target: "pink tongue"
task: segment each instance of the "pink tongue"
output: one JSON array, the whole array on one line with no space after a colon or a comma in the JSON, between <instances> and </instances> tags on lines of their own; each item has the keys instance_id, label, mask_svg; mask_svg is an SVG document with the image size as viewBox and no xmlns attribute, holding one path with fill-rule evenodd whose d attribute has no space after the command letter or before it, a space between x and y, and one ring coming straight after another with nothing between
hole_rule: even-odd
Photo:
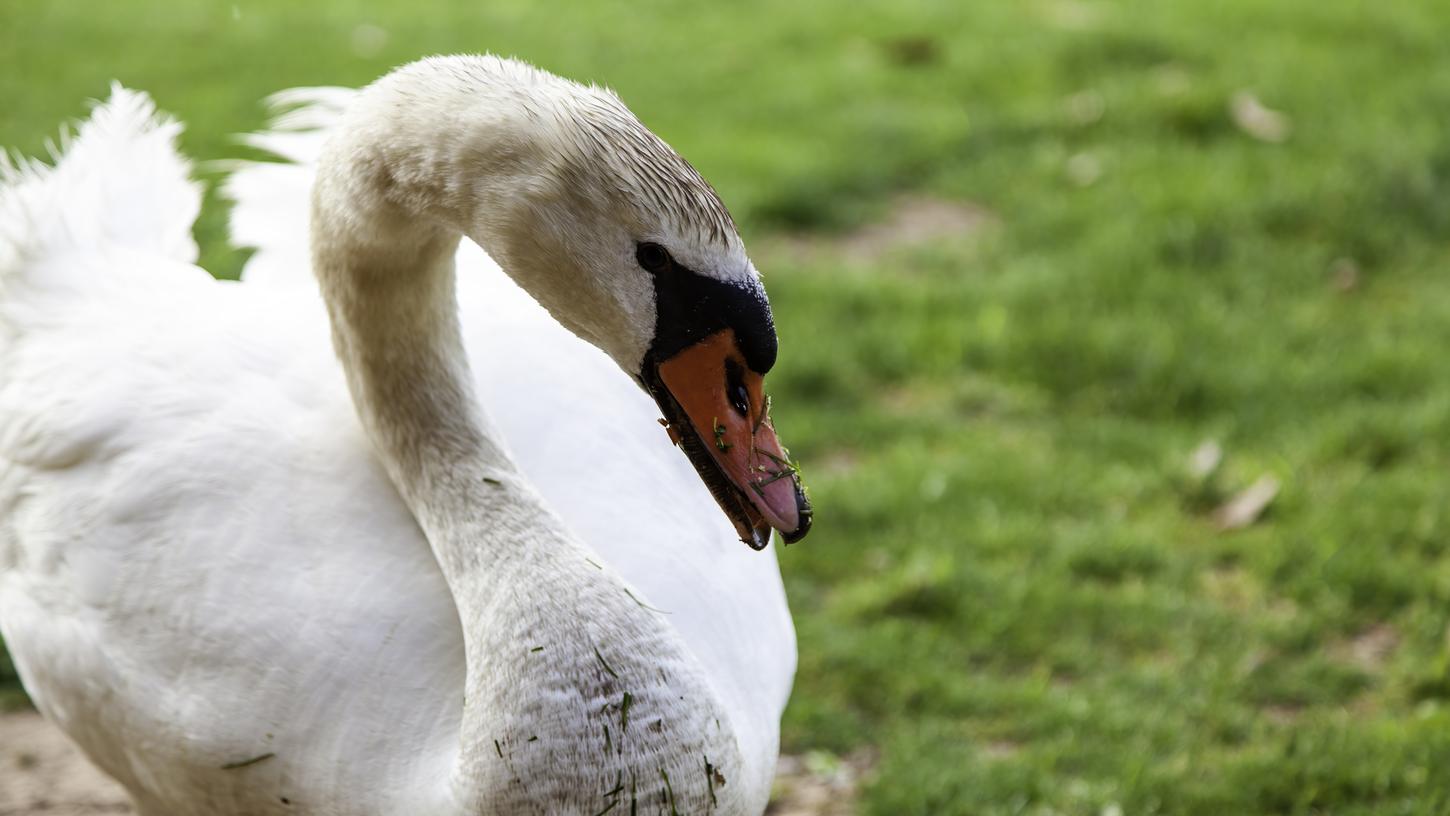
<instances>
[{"instance_id":1,"label":"pink tongue","mask_svg":"<svg viewBox=\"0 0 1450 816\"><path fill-rule=\"evenodd\" d=\"M759 488L764 496L751 491L750 499L771 526L785 533L794 532L799 526L799 515L794 486L794 478L786 477Z\"/></svg>"},{"instance_id":2,"label":"pink tongue","mask_svg":"<svg viewBox=\"0 0 1450 816\"><path fill-rule=\"evenodd\" d=\"M796 495L796 475L786 463L787 459L772 428L767 424L754 431L754 451L749 458L750 472L746 477L745 493L771 526L785 533L792 533L798 529L800 521Z\"/></svg>"}]
</instances>

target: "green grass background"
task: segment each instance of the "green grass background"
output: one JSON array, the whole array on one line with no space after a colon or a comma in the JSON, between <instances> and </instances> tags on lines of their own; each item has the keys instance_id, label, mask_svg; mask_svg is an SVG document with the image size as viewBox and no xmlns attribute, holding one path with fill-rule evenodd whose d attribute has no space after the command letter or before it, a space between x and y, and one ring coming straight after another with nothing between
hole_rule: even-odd
<instances>
[{"instance_id":1,"label":"green grass background","mask_svg":"<svg viewBox=\"0 0 1450 816\"><path fill-rule=\"evenodd\" d=\"M427 53L491 50L612 86L715 184L738 217L776 306L783 356L771 380L778 422L811 481L819 520L813 536L781 558L800 634L801 668L783 732L786 750L876 755L860 808L870 814L1430 814L1450 812L1450 131L1450 8L1440 0L1058 0L852 3L468 2L6 0L0 4L0 143L33 152L114 78L147 90L188 124L184 148L198 160L238 156L230 135L262 125L261 96L295 84L361 84L395 64ZM905 193L970 203L992 214L983 228L869 255L835 249L835 238L881 217ZM1263 519L1242 532L1217 531L1210 511L1265 473L1284 485ZM1284 143L1258 141L1235 124L1230 107L1247 90L1293 122ZM208 269L233 276L243 258L223 244L224 209L213 200L197 229ZM1209 438L1223 445L1224 464L1208 478L1187 473L1188 453ZM0 687L18 697L13 674L0 657Z\"/></svg>"}]
</instances>

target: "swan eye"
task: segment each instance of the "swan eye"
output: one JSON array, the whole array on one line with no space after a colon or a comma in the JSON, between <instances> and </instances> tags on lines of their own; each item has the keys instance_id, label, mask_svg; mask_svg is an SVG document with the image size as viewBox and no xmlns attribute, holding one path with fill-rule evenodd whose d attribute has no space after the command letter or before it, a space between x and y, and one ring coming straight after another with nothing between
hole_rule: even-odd
<instances>
[{"instance_id":1,"label":"swan eye","mask_svg":"<svg viewBox=\"0 0 1450 816\"><path fill-rule=\"evenodd\" d=\"M748 392L743 381L743 372L739 364L732 360L727 360L726 367L726 392L734 409L743 417L748 417L750 404Z\"/></svg>"},{"instance_id":2,"label":"swan eye","mask_svg":"<svg viewBox=\"0 0 1450 816\"><path fill-rule=\"evenodd\" d=\"M671 263L671 258L667 250L658 244L651 242L644 242L637 245L636 256L637 261L643 269L652 273L659 273L665 271Z\"/></svg>"}]
</instances>

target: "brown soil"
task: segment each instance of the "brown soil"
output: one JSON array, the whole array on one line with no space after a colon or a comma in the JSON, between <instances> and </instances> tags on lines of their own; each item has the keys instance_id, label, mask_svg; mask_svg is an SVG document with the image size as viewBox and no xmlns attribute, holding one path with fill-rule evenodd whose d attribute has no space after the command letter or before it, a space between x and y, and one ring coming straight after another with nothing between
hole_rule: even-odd
<instances>
[{"instance_id":1,"label":"brown soil","mask_svg":"<svg viewBox=\"0 0 1450 816\"><path fill-rule=\"evenodd\" d=\"M98 814L128 814L134 812L121 789L91 765L59 731L33 712L26 711L0 714L0 816L94 816Z\"/></svg>"},{"instance_id":2,"label":"brown soil","mask_svg":"<svg viewBox=\"0 0 1450 816\"><path fill-rule=\"evenodd\" d=\"M804 756L781 756L771 802L765 816L853 816L858 812L856 801L859 785L874 763L871 754L862 752L841 759L827 754L808 754Z\"/></svg>"},{"instance_id":3,"label":"brown soil","mask_svg":"<svg viewBox=\"0 0 1450 816\"><path fill-rule=\"evenodd\" d=\"M92 816L135 813L121 789L96 769L74 748L61 732L32 711L0 713L0 816ZM836 759L823 756L806 757L784 756L781 760L769 816L851 816L855 813L854 796L859 779L869 763L863 758Z\"/></svg>"},{"instance_id":4,"label":"brown soil","mask_svg":"<svg viewBox=\"0 0 1450 816\"><path fill-rule=\"evenodd\" d=\"M778 239L771 246L789 256L806 259L824 256L859 263L877 263L894 251L946 241L968 240L999 221L996 214L977 204L922 195L903 195L894 200L881 220L842 235L801 234Z\"/></svg>"}]
</instances>

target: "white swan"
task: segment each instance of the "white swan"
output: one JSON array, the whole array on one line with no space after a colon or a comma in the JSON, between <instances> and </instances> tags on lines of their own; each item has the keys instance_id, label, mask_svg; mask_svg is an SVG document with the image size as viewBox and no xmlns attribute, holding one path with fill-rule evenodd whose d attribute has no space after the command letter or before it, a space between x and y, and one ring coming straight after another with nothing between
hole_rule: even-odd
<instances>
[{"instance_id":1,"label":"white swan","mask_svg":"<svg viewBox=\"0 0 1450 816\"><path fill-rule=\"evenodd\" d=\"M728 216L706 184L607 92L578 86L507 59L433 58L398 70L351 99L317 167L312 252L332 324L302 274L224 284L196 269L190 231L199 196L173 146L177 125L156 121L146 97L116 88L52 167L11 168L0 187L0 626L35 704L130 792L142 814L760 813L766 803L794 661L793 636L773 556L740 547L716 505L657 426L651 401L611 368L623 367L652 392L736 530L759 547L771 523L792 537L805 534L810 514L765 417L761 377L775 355L768 306ZM556 318L613 359L572 338L473 254L454 298L453 258L461 233L484 245Z\"/></svg>"}]
</instances>

